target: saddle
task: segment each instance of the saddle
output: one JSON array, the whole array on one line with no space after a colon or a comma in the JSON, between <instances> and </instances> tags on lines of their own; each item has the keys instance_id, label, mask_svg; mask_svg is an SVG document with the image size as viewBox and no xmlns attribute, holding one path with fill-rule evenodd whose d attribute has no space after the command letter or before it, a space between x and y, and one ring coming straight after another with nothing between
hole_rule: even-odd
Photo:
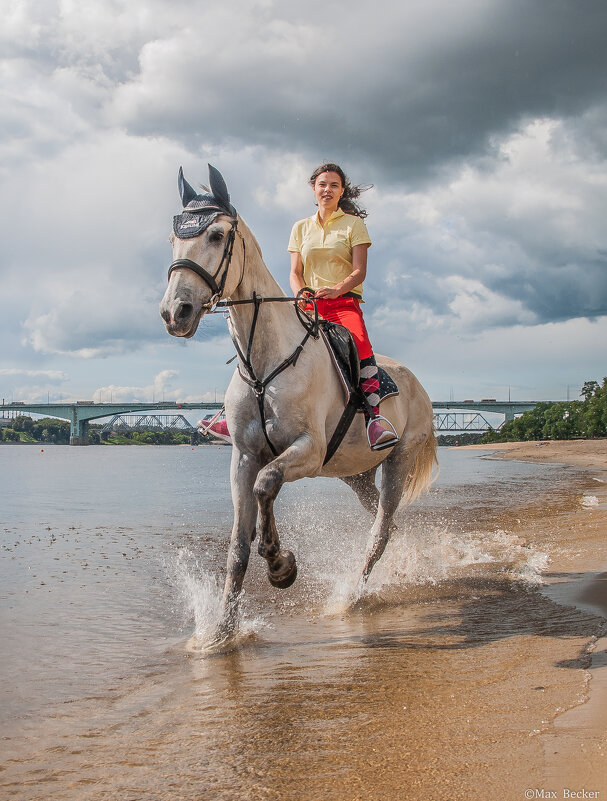
<instances>
[{"instance_id":1,"label":"saddle","mask_svg":"<svg viewBox=\"0 0 607 801\"><path fill-rule=\"evenodd\" d=\"M331 439L328 444L324 464L330 460L341 443L358 411L363 412L367 406L367 402L359 386L360 376L360 362L357 349L351 332L344 326L321 319L319 323L319 330L339 375L344 392L346 405L343 414ZM378 374L380 403L388 397L398 394L399 390L396 384L389 374L382 368L378 366Z\"/></svg>"},{"instance_id":2,"label":"saddle","mask_svg":"<svg viewBox=\"0 0 607 801\"><path fill-rule=\"evenodd\" d=\"M348 394L358 386L360 378L360 361L352 334L346 327L321 318L318 323L325 342L329 347L329 352L332 357L334 364L338 369L342 380L346 382Z\"/></svg>"},{"instance_id":3,"label":"saddle","mask_svg":"<svg viewBox=\"0 0 607 801\"><path fill-rule=\"evenodd\" d=\"M344 326L321 319L319 323L321 333L334 363L339 372L346 395L346 399L358 391L360 379L360 362L357 349L351 332ZM378 374L380 403L387 398L399 393L398 387L387 371L383 367L378 367ZM364 404L361 400L359 411L364 410Z\"/></svg>"}]
</instances>

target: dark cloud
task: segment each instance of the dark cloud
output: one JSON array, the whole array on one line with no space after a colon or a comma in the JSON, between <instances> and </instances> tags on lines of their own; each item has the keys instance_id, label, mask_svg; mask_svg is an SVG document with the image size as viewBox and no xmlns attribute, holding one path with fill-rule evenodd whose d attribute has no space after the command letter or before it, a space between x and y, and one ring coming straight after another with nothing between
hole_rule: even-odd
<instances>
[{"instance_id":1,"label":"dark cloud","mask_svg":"<svg viewBox=\"0 0 607 801\"><path fill-rule=\"evenodd\" d=\"M293 8L275 7L234 20L231 33L202 48L196 35L155 43L142 58L140 75L122 88L115 111L133 133L155 132L180 137L191 147L202 141L231 141L299 151L316 160L320 154L335 154L364 163L396 181L433 177L441 166L485 152L491 147L491 137L515 130L527 116L577 116L593 105L605 103L607 5L596 0L582 6L568 2L507 2L428 3L426 15L413 14L416 5L407 3L398 6L350 4L347 18L327 27L326 12L314 22L314 4L303 22L291 21Z\"/></svg>"},{"instance_id":2,"label":"dark cloud","mask_svg":"<svg viewBox=\"0 0 607 801\"><path fill-rule=\"evenodd\" d=\"M314 211L306 179L314 165L327 158L341 162L354 181L376 185L367 196L372 245L366 289L366 315L374 332L396 356L403 342L409 354L427 337L450 343L478 338L477 359L485 338L494 348L500 332L607 315L606 251L607 101L605 92L607 8L603 0L575 3L564 0L408 0L400 4L354 0L347 8L318 0L306 3L238 0L195 9L189 0L108 0L103 4L24 0L8 9L0 35L3 51L0 169L3 180L0 217L4 336L15 359L44 370L44 357L103 359L156 349L166 336L157 312L170 252L166 240L172 215L177 209L176 173L182 163L193 186L205 181L207 159L223 170L235 204L261 242L267 263L285 289L288 285L287 240L292 221ZM224 321L217 317L202 328L193 344L170 342L177 359L205 345L226 349ZM592 342L588 327L566 324L562 329L581 331ZM169 368L149 357L156 374Z\"/></svg>"}]
</instances>

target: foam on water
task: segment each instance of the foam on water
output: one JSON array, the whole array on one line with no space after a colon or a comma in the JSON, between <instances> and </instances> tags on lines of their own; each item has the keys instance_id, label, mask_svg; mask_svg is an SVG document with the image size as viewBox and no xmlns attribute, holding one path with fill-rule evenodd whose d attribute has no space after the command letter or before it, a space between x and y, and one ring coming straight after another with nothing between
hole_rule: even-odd
<instances>
[{"instance_id":1,"label":"foam on water","mask_svg":"<svg viewBox=\"0 0 607 801\"><path fill-rule=\"evenodd\" d=\"M375 596L377 600L388 597L393 598L395 590L406 590L416 585L435 584L466 574L472 566L490 565L509 580L533 586L543 583L542 573L547 569L550 560L548 555L533 548L520 536L500 529L490 532L455 532L446 525L427 525L420 528L405 526L394 534L381 559L374 568L367 584L362 588L358 582L360 573L349 569L334 578L333 590L326 604L327 614L338 614L350 608L364 597Z\"/></svg>"}]
</instances>

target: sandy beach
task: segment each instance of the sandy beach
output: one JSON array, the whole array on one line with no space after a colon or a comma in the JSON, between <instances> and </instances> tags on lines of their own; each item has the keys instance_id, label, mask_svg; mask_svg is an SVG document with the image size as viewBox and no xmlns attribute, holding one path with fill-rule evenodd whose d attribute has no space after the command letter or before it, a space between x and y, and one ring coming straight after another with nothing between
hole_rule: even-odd
<instances>
[{"instance_id":1,"label":"sandy beach","mask_svg":"<svg viewBox=\"0 0 607 801\"><path fill-rule=\"evenodd\" d=\"M500 454L505 458L542 462L554 462L599 469L607 472L607 440L602 439L589 440L541 441L519 442L493 443L489 445L477 445L463 446L469 450L489 450Z\"/></svg>"},{"instance_id":2,"label":"sandy beach","mask_svg":"<svg viewBox=\"0 0 607 801\"><path fill-rule=\"evenodd\" d=\"M493 457L534 462L549 462L588 469L589 483L582 506L559 513L557 520L551 516L546 522L547 529L557 525L561 531L571 530L579 547L574 559L564 558L558 564L554 558L545 591L552 599L597 613L607 618L607 480L607 440L577 440L573 441L549 441L515 442L465 446L469 449L491 451ZM550 731L544 734L544 764L536 766L545 783L544 788L558 792L555 797L562 798L565 788L584 788L601 794L592 797L607 798L607 727L605 723L605 711L607 707L607 636L602 636L591 647L588 674L588 692L584 703L556 718Z\"/></svg>"}]
</instances>

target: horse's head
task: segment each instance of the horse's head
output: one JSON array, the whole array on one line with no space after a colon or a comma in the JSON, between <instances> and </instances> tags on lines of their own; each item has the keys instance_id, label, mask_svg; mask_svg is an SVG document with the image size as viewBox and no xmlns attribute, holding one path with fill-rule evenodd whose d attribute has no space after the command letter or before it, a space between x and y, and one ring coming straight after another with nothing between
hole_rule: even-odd
<instances>
[{"instance_id":1,"label":"horse's head","mask_svg":"<svg viewBox=\"0 0 607 801\"><path fill-rule=\"evenodd\" d=\"M169 269L169 282L160 306L160 313L170 334L175 336L192 337L196 331L201 317L224 295L229 296L237 287L242 279L242 256L238 260L240 264L233 264L234 246L237 233L238 215L232 205L224 179L216 169L209 164L209 191L198 195L186 180L180 167L178 184L184 211L174 219L170 240L173 248L173 260Z\"/></svg>"}]
</instances>

